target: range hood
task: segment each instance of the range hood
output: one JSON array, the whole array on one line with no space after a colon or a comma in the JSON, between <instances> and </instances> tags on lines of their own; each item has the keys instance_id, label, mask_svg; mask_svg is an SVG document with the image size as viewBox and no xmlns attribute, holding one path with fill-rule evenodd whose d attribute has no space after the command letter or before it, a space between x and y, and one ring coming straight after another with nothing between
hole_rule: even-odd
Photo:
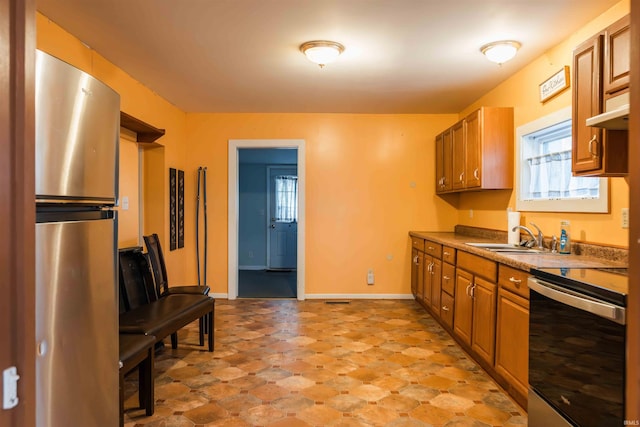
<instances>
[{"instance_id":1,"label":"range hood","mask_svg":"<svg viewBox=\"0 0 640 427\"><path fill-rule=\"evenodd\" d=\"M628 92L626 93L607 100L604 113L586 119L586 126L597 127L612 130L628 130L629 100Z\"/></svg>"}]
</instances>

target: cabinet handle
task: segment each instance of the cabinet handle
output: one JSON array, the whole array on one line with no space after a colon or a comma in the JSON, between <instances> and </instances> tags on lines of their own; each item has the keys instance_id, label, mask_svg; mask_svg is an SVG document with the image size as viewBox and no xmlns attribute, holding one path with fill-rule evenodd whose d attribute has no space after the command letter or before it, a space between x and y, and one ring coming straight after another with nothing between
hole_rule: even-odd
<instances>
[{"instance_id":1,"label":"cabinet handle","mask_svg":"<svg viewBox=\"0 0 640 427\"><path fill-rule=\"evenodd\" d=\"M445 274L442 278L447 281L450 280L450 277L446 275Z\"/></svg>"},{"instance_id":2,"label":"cabinet handle","mask_svg":"<svg viewBox=\"0 0 640 427\"><path fill-rule=\"evenodd\" d=\"M473 173L473 175L475 179L479 179L479 170L480 169L476 168Z\"/></svg>"},{"instance_id":3,"label":"cabinet handle","mask_svg":"<svg viewBox=\"0 0 640 427\"><path fill-rule=\"evenodd\" d=\"M416 255L413 260L414 264L418 265L419 263L418 258L420 258Z\"/></svg>"},{"instance_id":4,"label":"cabinet handle","mask_svg":"<svg viewBox=\"0 0 640 427\"><path fill-rule=\"evenodd\" d=\"M510 277L509 280L510 282L515 284L518 288L521 283L522 281L521 279L517 279L513 277Z\"/></svg>"},{"instance_id":5,"label":"cabinet handle","mask_svg":"<svg viewBox=\"0 0 640 427\"><path fill-rule=\"evenodd\" d=\"M467 296L471 297L471 295L469 291L469 290L472 285L471 281L467 286L465 292Z\"/></svg>"},{"instance_id":6,"label":"cabinet handle","mask_svg":"<svg viewBox=\"0 0 640 427\"><path fill-rule=\"evenodd\" d=\"M462 182L464 178L464 172L463 172L461 173L460 173L459 177L459 181Z\"/></svg>"},{"instance_id":7,"label":"cabinet handle","mask_svg":"<svg viewBox=\"0 0 640 427\"><path fill-rule=\"evenodd\" d=\"M592 148L595 145L597 149L597 135L594 135L591 139L588 144L588 150L590 155L594 157L596 157L598 156L597 151L594 152Z\"/></svg>"},{"instance_id":8,"label":"cabinet handle","mask_svg":"<svg viewBox=\"0 0 640 427\"><path fill-rule=\"evenodd\" d=\"M430 265L430 272L433 276L435 273L433 268L435 265L435 264L433 261Z\"/></svg>"},{"instance_id":9,"label":"cabinet handle","mask_svg":"<svg viewBox=\"0 0 640 427\"><path fill-rule=\"evenodd\" d=\"M443 254L443 255L448 257L449 255L450 257L450 253L448 251L444 251Z\"/></svg>"},{"instance_id":10,"label":"cabinet handle","mask_svg":"<svg viewBox=\"0 0 640 427\"><path fill-rule=\"evenodd\" d=\"M475 298L475 289L476 285L474 283L470 290L471 295L470 295L472 299Z\"/></svg>"},{"instance_id":11,"label":"cabinet handle","mask_svg":"<svg viewBox=\"0 0 640 427\"><path fill-rule=\"evenodd\" d=\"M434 249L434 247L430 246L428 246L428 250L431 251L435 250Z\"/></svg>"},{"instance_id":12,"label":"cabinet handle","mask_svg":"<svg viewBox=\"0 0 640 427\"><path fill-rule=\"evenodd\" d=\"M450 311L450 309L446 306L442 306L442 310L446 312Z\"/></svg>"}]
</instances>

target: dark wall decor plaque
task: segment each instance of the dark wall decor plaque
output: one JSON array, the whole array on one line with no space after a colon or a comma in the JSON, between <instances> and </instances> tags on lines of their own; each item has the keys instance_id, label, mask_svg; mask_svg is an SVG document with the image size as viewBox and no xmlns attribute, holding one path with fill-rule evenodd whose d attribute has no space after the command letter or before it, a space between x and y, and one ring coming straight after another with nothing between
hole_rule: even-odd
<instances>
[{"instance_id":1,"label":"dark wall decor plaque","mask_svg":"<svg viewBox=\"0 0 640 427\"><path fill-rule=\"evenodd\" d=\"M177 202L176 198L177 190L177 182L176 169L170 167L169 180L169 219L170 227L169 225L170 237L170 250L175 250L177 241L176 219L177 213Z\"/></svg>"},{"instance_id":2,"label":"dark wall decor plaque","mask_svg":"<svg viewBox=\"0 0 640 427\"><path fill-rule=\"evenodd\" d=\"M178 182L177 205L177 213L178 235L178 248L183 248L184 246L184 186L184 170L178 170Z\"/></svg>"}]
</instances>

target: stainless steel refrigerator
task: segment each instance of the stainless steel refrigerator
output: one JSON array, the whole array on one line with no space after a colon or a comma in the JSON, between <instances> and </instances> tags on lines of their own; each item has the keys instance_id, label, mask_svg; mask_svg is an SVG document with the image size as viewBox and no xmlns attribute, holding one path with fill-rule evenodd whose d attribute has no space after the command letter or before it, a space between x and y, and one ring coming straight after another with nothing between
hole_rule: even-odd
<instances>
[{"instance_id":1,"label":"stainless steel refrigerator","mask_svg":"<svg viewBox=\"0 0 640 427\"><path fill-rule=\"evenodd\" d=\"M88 74L41 51L36 52L36 338L37 342L36 371L36 418L38 427L115 427L119 424L118 370L117 227L115 207L117 199L120 98L116 92Z\"/></svg>"}]
</instances>

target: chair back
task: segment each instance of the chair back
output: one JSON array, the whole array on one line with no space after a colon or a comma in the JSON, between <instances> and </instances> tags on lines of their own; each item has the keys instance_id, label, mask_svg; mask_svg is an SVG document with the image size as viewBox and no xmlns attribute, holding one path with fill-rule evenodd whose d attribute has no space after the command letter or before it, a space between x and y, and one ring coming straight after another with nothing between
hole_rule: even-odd
<instances>
[{"instance_id":1,"label":"chair back","mask_svg":"<svg viewBox=\"0 0 640 427\"><path fill-rule=\"evenodd\" d=\"M151 235L143 236L151 264L156 285L156 291L159 297L160 296L167 292L169 286L165 262L158 234L154 233Z\"/></svg>"},{"instance_id":2,"label":"chair back","mask_svg":"<svg viewBox=\"0 0 640 427\"><path fill-rule=\"evenodd\" d=\"M120 305L120 310L128 311L149 303L157 299L155 288L148 260L143 252L141 247L133 247L119 250L119 263Z\"/></svg>"}]
</instances>

